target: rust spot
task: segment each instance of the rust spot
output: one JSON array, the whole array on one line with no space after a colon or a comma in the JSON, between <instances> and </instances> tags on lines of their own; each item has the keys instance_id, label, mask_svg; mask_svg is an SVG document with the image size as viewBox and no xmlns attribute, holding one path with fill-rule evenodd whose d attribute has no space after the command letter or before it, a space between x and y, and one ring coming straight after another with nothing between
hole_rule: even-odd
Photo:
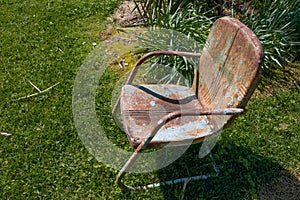
<instances>
[{"instance_id":1,"label":"rust spot","mask_svg":"<svg viewBox=\"0 0 300 200\"><path fill-rule=\"evenodd\" d=\"M236 19L225 17L217 20L214 24L208 37L207 46L203 49L195 79L198 83L193 85L193 89L181 86L169 85L141 85L137 86L129 85L125 85L122 90L120 102L124 126L128 137L133 145L145 139L150 130L157 126L157 122L166 115L175 111L208 108L219 108L236 107L243 108L249 100L251 95L258 84L259 76L261 72L260 68L263 58L263 49L259 41L250 29ZM159 146L160 143L179 142L192 138L196 141L202 141L205 136L217 131L230 122L234 118L230 116L189 116L175 119L164 125L151 142L149 146ZM197 127L198 122L201 126Z\"/></svg>"}]
</instances>

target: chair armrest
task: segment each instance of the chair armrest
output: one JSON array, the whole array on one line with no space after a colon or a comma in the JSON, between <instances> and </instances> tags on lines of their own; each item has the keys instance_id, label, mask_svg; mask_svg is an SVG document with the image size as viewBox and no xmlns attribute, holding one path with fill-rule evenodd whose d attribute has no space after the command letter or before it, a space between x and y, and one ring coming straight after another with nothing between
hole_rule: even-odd
<instances>
[{"instance_id":1,"label":"chair armrest","mask_svg":"<svg viewBox=\"0 0 300 200\"><path fill-rule=\"evenodd\" d=\"M142 144L143 144L141 148L143 150L147 145L154 137L163 125L168 122L179 117L188 116L192 116L211 115L234 115L243 114L245 111L245 109L239 108L224 108L222 109L204 109L198 110L194 109L194 110L175 111L168 114L163 117L158 121L157 126L152 129L150 135Z\"/></svg>"},{"instance_id":2,"label":"chair armrest","mask_svg":"<svg viewBox=\"0 0 300 200\"><path fill-rule=\"evenodd\" d=\"M154 51L149 53L148 53L141 57L136 63L130 75L127 80L126 84L131 84L132 81L137 72L140 65L148 59L155 56L162 55L179 56L191 57L195 57L200 58L201 56L201 54L199 53L183 52L179 51Z\"/></svg>"},{"instance_id":3,"label":"chair armrest","mask_svg":"<svg viewBox=\"0 0 300 200\"><path fill-rule=\"evenodd\" d=\"M141 57L136 63L125 84L131 84L141 64L147 60L148 59L155 56L162 55L180 56L191 57L195 57L200 58L202 54L198 53L185 52L177 51L154 51L149 53L148 53ZM115 115L116 111L120 104L120 96L114 106L112 111L112 115Z\"/></svg>"}]
</instances>

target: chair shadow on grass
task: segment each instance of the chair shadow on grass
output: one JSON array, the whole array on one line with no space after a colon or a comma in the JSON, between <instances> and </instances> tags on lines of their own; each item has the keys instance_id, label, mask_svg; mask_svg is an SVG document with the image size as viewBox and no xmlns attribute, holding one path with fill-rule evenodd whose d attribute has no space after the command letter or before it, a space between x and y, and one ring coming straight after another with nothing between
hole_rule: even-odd
<instances>
[{"instance_id":1,"label":"chair shadow on grass","mask_svg":"<svg viewBox=\"0 0 300 200\"><path fill-rule=\"evenodd\" d=\"M298 199L300 195L300 181L290 172L285 169L278 164L267 158L255 154L249 149L243 148L233 144L224 144L220 141L213 150L213 154L216 162L220 170L219 176L203 180L189 181L184 187L184 183L168 186L164 186L161 188L164 194L165 199L254 199ZM213 171L210 162L209 156L202 159L198 158L199 145L192 145L182 157L172 164L165 168L157 172L161 182L172 179L201 174L207 174Z\"/></svg>"}]
</instances>

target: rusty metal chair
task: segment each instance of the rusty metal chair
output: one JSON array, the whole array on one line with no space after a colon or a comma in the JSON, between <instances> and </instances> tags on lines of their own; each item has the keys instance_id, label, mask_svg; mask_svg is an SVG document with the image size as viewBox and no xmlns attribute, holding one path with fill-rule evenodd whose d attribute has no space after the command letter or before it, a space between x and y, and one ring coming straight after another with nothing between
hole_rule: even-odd
<instances>
[{"instance_id":1,"label":"rusty metal chair","mask_svg":"<svg viewBox=\"0 0 300 200\"><path fill-rule=\"evenodd\" d=\"M258 39L252 31L237 19L226 17L216 20L212 27L206 45L201 54L196 53L169 51L157 51L149 53L139 59L129 77L113 110L113 114L119 106L120 107L123 126L131 145L136 148L131 157L119 172L116 182L121 188L136 189L144 189L148 188L147 186L137 187L126 186L120 181L127 171L137 158L139 153L148 148L158 148L170 143L177 145L182 145L188 140L192 139L195 143L203 141L205 137L209 136L218 132L227 125L239 114L243 113L246 105L258 83L260 78L261 69L260 67L263 61L263 49L261 44ZM193 57L199 58L199 65L196 70L192 88L176 85L168 84L146 85L133 85L131 84L141 64L148 59L158 55L163 55ZM196 176L167 182L163 184L171 184L171 183L202 178L202 176Z\"/></svg>"}]
</instances>

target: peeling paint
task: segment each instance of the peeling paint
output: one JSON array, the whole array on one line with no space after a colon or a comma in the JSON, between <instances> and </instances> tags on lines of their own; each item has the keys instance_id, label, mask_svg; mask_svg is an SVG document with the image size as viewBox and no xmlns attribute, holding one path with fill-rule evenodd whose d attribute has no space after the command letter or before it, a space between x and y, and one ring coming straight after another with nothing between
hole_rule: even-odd
<instances>
[{"instance_id":1,"label":"peeling paint","mask_svg":"<svg viewBox=\"0 0 300 200\"><path fill-rule=\"evenodd\" d=\"M156 102L155 104L155 101L150 101L150 105L153 106L155 106Z\"/></svg>"},{"instance_id":2,"label":"peeling paint","mask_svg":"<svg viewBox=\"0 0 300 200\"><path fill-rule=\"evenodd\" d=\"M213 26L207 41L207 45L203 50L199 63L198 72L199 76L198 83L194 88L197 92L191 88L175 85L125 85L122 90L121 96L122 100L120 104L123 111L122 117L126 132L129 138L136 138L136 141L146 139L150 130L163 122L159 119L175 111L188 109L219 108L244 108L253 91L257 86L261 69L260 68L263 58L263 49L255 35L238 20L224 17L217 21ZM163 142L170 143L190 139L198 140L219 130L229 121L233 118L229 116L216 115L218 116L194 116L180 117L170 121L161 128L151 142Z\"/></svg>"}]
</instances>

